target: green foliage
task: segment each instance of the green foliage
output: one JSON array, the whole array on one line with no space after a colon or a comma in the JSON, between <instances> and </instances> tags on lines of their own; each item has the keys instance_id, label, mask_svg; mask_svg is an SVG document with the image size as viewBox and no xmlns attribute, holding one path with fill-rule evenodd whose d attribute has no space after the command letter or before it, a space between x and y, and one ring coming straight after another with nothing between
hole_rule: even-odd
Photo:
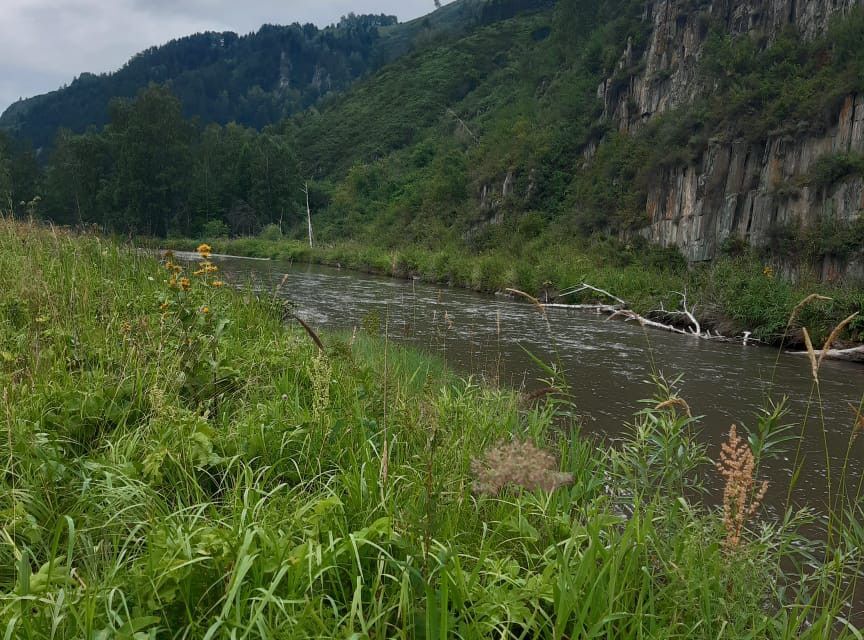
<instances>
[{"instance_id":1,"label":"green foliage","mask_svg":"<svg viewBox=\"0 0 864 640\"><path fill-rule=\"evenodd\" d=\"M13 356L0 361L4 437L0 438L0 510L5 520L0 555L0 626L10 639L89 638L392 637L729 637L789 638L858 637L835 622L846 613L846 587L854 578L861 537L858 508L836 520L846 533L827 544L803 535L815 525L807 513L758 513L735 552L723 548L723 511L699 503L691 492L712 471L675 384L658 379L657 393L635 417L633 435L611 446L582 437L568 404L557 399L528 409L515 394L455 379L436 361L369 336L325 335L323 352L299 329L287 328L271 301L213 286L204 262L175 266L92 237L80 237L0 221L0 267L10 285L0 290L0 348ZM572 475L572 484L550 493L507 488L498 496L471 495L472 462L497 443L514 437L550 451L557 471ZM781 411L768 409L754 432L763 458L782 441ZM189 394L190 373L201 365L212 377L214 361L235 371L224 385Z\"/></svg>"},{"instance_id":2,"label":"green foliage","mask_svg":"<svg viewBox=\"0 0 864 640\"><path fill-rule=\"evenodd\" d=\"M215 220L210 220L203 225L201 232L203 237L212 240L226 238L229 236L230 230L227 224L221 220L217 219Z\"/></svg>"},{"instance_id":3,"label":"green foliage","mask_svg":"<svg viewBox=\"0 0 864 640\"><path fill-rule=\"evenodd\" d=\"M168 84L183 103L185 115L198 117L205 123L239 123L246 126L261 128L314 103L329 91L343 89L370 69L384 61L376 52L378 29L395 24L393 16L352 16L324 30L311 24L282 26L264 25L257 32L240 36L232 32L194 34L139 53L117 72L97 76L85 72L63 89L14 104L0 119L0 126L13 130L39 148L53 144L58 125L81 134L91 126L100 127L110 122L110 102L117 97L132 98L151 83Z\"/></svg>"},{"instance_id":4,"label":"green foliage","mask_svg":"<svg viewBox=\"0 0 864 640\"><path fill-rule=\"evenodd\" d=\"M804 180L805 184L814 189L820 190L829 188L845 178L856 175L864 177L864 155L860 154L839 153L822 156L812 163Z\"/></svg>"},{"instance_id":5,"label":"green foliage","mask_svg":"<svg viewBox=\"0 0 864 640\"><path fill-rule=\"evenodd\" d=\"M0 130L0 210L23 216L27 213L27 205L37 194L39 178L39 172L34 153L23 144L11 138Z\"/></svg>"},{"instance_id":6,"label":"green foliage","mask_svg":"<svg viewBox=\"0 0 864 640\"><path fill-rule=\"evenodd\" d=\"M169 231L186 235L197 233L209 225L209 237L227 234L221 225L234 234L251 234L269 222L295 223L299 217L300 179L295 155L284 137L265 132L261 133L233 124L223 127L212 125L202 131L182 117L180 103L166 88L154 86L142 92L135 101L119 101L113 104L110 124L101 131L77 135L61 131L45 174L45 213L50 219L67 224L97 224L105 231L129 232L165 237Z\"/></svg>"}]
</instances>

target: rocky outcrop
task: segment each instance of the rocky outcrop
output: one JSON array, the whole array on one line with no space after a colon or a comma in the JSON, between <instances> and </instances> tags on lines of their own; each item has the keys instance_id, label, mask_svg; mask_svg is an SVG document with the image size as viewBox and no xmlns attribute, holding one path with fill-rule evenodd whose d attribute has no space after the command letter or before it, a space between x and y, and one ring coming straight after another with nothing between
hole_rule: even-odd
<instances>
[{"instance_id":1,"label":"rocky outcrop","mask_svg":"<svg viewBox=\"0 0 864 640\"><path fill-rule=\"evenodd\" d=\"M620 131L631 131L655 115L691 101L699 94L712 89L700 79L699 64L710 25L720 25L732 35L761 35L769 44L787 27L794 27L803 37L812 38L825 32L831 19L839 13L847 11L863 0L654 0L646 3L643 19L652 23L648 46L642 55L635 55L631 41L619 60L616 73L598 86L598 97L604 101L604 115L615 122Z\"/></svg>"},{"instance_id":2,"label":"rocky outcrop","mask_svg":"<svg viewBox=\"0 0 864 640\"><path fill-rule=\"evenodd\" d=\"M767 243L774 229L813 224L829 213L839 222L850 222L858 217L864 207L864 178L853 177L826 188L812 189L806 182L807 174L817 159L831 154L864 152L864 95L847 97L835 126L822 136L788 134L772 138L762 146L738 142L711 142L698 165L679 167L665 171L649 191L646 209L651 224L642 233L658 245L679 247L690 262L715 258L725 239L736 236L758 246Z\"/></svg>"},{"instance_id":3,"label":"rocky outcrop","mask_svg":"<svg viewBox=\"0 0 864 640\"><path fill-rule=\"evenodd\" d=\"M775 135L762 144L720 140L711 140L695 164L663 170L647 193L646 212L650 225L640 233L659 245L678 247L691 262L714 259L726 239L735 236L756 245L767 243L776 228L814 225L827 214L842 222L852 222L864 209L864 179L852 176L826 188L811 189L805 179L814 162L824 156L841 153L864 153L864 95L847 96L832 128L816 134L805 122L798 130ZM848 10L860 0L657 0L646 4L644 18L653 24L645 52L635 53L631 42L622 54L615 74L598 86L598 96L604 103L604 115L621 132L634 132L658 114L693 101L698 96L713 89L699 75L699 63L710 24L723 24L730 34L756 34L769 43L785 28L793 25L803 37L811 38L823 34L833 16ZM823 277L829 277L849 266L823 265ZM597 144L589 145L583 153L587 161L592 157Z\"/></svg>"}]
</instances>

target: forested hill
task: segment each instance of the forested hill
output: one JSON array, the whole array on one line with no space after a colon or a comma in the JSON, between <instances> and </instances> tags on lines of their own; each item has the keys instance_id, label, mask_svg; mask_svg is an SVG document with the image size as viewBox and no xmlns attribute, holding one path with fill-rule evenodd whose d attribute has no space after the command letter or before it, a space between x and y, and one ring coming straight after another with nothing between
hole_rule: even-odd
<instances>
[{"instance_id":1,"label":"forested hill","mask_svg":"<svg viewBox=\"0 0 864 640\"><path fill-rule=\"evenodd\" d=\"M824 279L864 275L864 15L860 0L558 0L462 0L413 23L374 27L364 77L263 129L190 120L189 112L219 104L204 100L191 109L176 81L144 89L136 99L114 102L106 127L79 135L63 133L39 164L20 136L0 141L0 195L19 212L30 211L65 224L94 224L119 232L199 236L256 234L274 224L276 235L306 234L305 183L309 185L316 237L324 243L346 239L387 248L410 245L478 253L581 242L584 238L613 237L634 248L646 240L681 251L691 263L752 251L781 268L808 268Z\"/></svg>"},{"instance_id":2,"label":"forested hill","mask_svg":"<svg viewBox=\"0 0 864 640\"><path fill-rule=\"evenodd\" d=\"M242 36L232 32L194 34L139 53L116 72L102 74L82 73L71 84L53 92L20 101L10 106L0 117L0 127L29 142L37 149L51 146L59 128L82 134L89 126L101 127L110 120L109 105L114 98L131 98L151 83L164 84L181 100L185 117L197 117L204 123L237 123L259 129L316 103L323 96L346 89L354 80L410 51L459 34L503 15L498 5L510 7L550 4L541 0L523 0L517 3L462 0L445 6L425 18L398 25L395 16L351 14L330 27L320 28L312 24L264 25L257 32Z\"/></svg>"}]
</instances>

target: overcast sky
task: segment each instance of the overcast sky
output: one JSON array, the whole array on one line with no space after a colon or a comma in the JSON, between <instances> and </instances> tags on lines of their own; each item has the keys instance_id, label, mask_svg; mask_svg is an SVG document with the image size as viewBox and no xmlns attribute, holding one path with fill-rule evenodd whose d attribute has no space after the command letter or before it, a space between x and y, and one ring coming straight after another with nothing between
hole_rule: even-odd
<instances>
[{"instance_id":1,"label":"overcast sky","mask_svg":"<svg viewBox=\"0 0 864 640\"><path fill-rule=\"evenodd\" d=\"M402 22L428 13L434 9L434 0L0 0L0 112L17 99L46 92L68 83L82 72L100 73L117 69L134 54L150 46L164 43L174 38L205 30L234 31L242 34L257 30L262 23L286 24L296 22L327 25L352 11L356 13L383 13L397 15Z\"/></svg>"}]
</instances>

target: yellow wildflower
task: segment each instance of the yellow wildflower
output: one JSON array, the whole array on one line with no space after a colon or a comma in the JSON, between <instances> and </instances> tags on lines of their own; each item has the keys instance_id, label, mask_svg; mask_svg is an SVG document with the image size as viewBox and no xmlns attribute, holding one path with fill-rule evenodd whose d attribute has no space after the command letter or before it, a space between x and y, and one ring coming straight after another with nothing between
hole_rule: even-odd
<instances>
[{"instance_id":1,"label":"yellow wildflower","mask_svg":"<svg viewBox=\"0 0 864 640\"><path fill-rule=\"evenodd\" d=\"M210 311L209 307L207 306L203 306L200 310L202 314L208 314Z\"/></svg>"},{"instance_id":2,"label":"yellow wildflower","mask_svg":"<svg viewBox=\"0 0 864 640\"><path fill-rule=\"evenodd\" d=\"M166 301L167 302L163 302L160 306L160 311L167 311L170 307L170 303Z\"/></svg>"},{"instance_id":3,"label":"yellow wildflower","mask_svg":"<svg viewBox=\"0 0 864 640\"><path fill-rule=\"evenodd\" d=\"M196 276L200 276L206 273L206 270L202 268L193 272L193 275Z\"/></svg>"},{"instance_id":4,"label":"yellow wildflower","mask_svg":"<svg viewBox=\"0 0 864 640\"><path fill-rule=\"evenodd\" d=\"M186 291L191 287L191 283L189 279L190 278L184 277L180 279L179 284L181 288L185 291Z\"/></svg>"},{"instance_id":5,"label":"yellow wildflower","mask_svg":"<svg viewBox=\"0 0 864 640\"><path fill-rule=\"evenodd\" d=\"M212 253L212 248L207 243L203 243L198 246L196 250L202 258L209 258Z\"/></svg>"},{"instance_id":6,"label":"yellow wildflower","mask_svg":"<svg viewBox=\"0 0 864 640\"><path fill-rule=\"evenodd\" d=\"M225 283L224 282L220 280L216 280L211 283L211 286L218 288L224 286Z\"/></svg>"},{"instance_id":7,"label":"yellow wildflower","mask_svg":"<svg viewBox=\"0 0 864 640\"><path fill-rule=\"evenodd\" d=\"M773 267L769 265L766 265L763 269L763 275L769 278L774 278L775 273Z\"/></svg>"}]
</instances>

